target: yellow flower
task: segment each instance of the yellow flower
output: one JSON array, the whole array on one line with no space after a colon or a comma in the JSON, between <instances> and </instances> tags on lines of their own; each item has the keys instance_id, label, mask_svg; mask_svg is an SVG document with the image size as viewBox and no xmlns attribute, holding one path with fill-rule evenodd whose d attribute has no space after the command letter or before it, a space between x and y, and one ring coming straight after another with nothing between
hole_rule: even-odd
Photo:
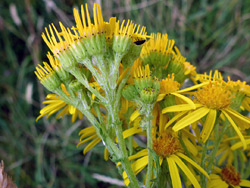
<instances>
[{"instance_id":1,"label":"yellow flower","mask_svg":"<svg viewBox=\"0 0 250 188\"><path fill-rule=\"evenodd\" d=\"M76 108L75 107L64 102L58 95L54 94L48 94L46 97L47 101L46 99L43 103L48 105L46 106L40 110L40 116L35 120L37 121L42 117L47 115L47 119L48 118L53 114L59 111L61 111L57 114L56 119L61 118L65 115L71 114L72 116L72 122L76 122L74 121L78 118L81 119L83 118L83 114Z\"/></svg>"},{"instance_id":2,"label":"yellow flower","mask_svg":"<svg viewBox=\"0 0 250 188\"><path fill-rule=\"evenodd\" d=\"M183 108L183 113L179 116L172 119L176 120L182 116L182 117L173 127L173 131L178 131L195 122L206 116L206 119L203 125L203 129L201 133L202 142L206 142L213 129L216 120L219 113L222 113L224 116L231 124L241 140L245 148L246 147L246 143L244 138L240 130L237 126L238 125L241 129L245 129L250 127L250 120L245 117L236 111L230 108L231 100L233 96L229 89L222 82L218 81L210 82L194 93L196 109L191 111ZM176 110L180 111L180 107L178 105L174 106L168 107L162 110L165 112L177 111ZM243 127L241 122L244 122Z\"/></svg>"},{"instance_id":3,"label":"yellow flower","mask_svg":"<svg viewBox=\"0 0 250 188\"><path fill-rule=\"evenodd\" d=\"M216 174L211 174L210 176L210 180L208 180L207 184L207 188L218 188L216 187L224 188L233 187L231 188L249 187L250 187L250 181L246 180L242 180L240 177L240 174L236 172L233 166L229 166L227 167L222 169L216 168Z\"/></svg>"},{"instance_id":4,"label":"yellow flower","mask_svg":"<svg viewBox=\"0 0 250 188\"><path fill-rule=\"evenodd\" d=\"M208 174L197 164L191 159L184 154L177 135L173 132L168 130L167 131L163 131L158 134L153 140L153 149L159 157L160 166L165 159L168 165L173 188L177 188L182 187L181 180L178 168L179 167L190 181L195 188L199 188L200 186L195 176L183 161L183 160L193 166L207 177L209 178ZM137 174L145 168L148 164L148 149L144 149L136 154L129 157L129 160L137 160L132 163L132 168L135 174ZM126 187L130 183L126 172L123 172L123 176Z\"/></svg>"}]
</instances>

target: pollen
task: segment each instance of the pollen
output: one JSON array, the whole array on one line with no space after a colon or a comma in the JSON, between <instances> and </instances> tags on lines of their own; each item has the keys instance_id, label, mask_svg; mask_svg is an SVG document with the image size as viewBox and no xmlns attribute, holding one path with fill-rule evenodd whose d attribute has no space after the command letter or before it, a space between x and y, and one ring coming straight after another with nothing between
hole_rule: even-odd
<instances>
[{"instance_id":1,"label":"pollen","mask_svg":"<svg viewBox=\"0 0 250 188\"><path fill-rule=\"evenodd\" d=\"M153 140L153 148L157 155L164 157L170 156L171 155L175 153L180 151L181 150L181 146L178 138L173 132L173 134L169 131L165 131L160 134L159 137L158 137Z\"/></svg>"},{"instance_id":2,"label":"pollen","mask_svg":"<svg viewBox=\"0 0 250 188\"><path fill-rule=\"evenodd\" d=\"M228 166L230 167L223 168L221 172L221 178L226 182L231 185L236 186L238 186L239 185L241 180L240 178L240 174L237 172L236 172L234 167L232 166Z\"/></svg>"},{"instance_id":3,"label":"pollen","mask_svg":"<svg viewBox=\"0 0 250 188\"><path fill-rule=\"evenodd\" d=\"M160 93L168 94L176 91L179 90L180 86L180 84L176 81L174 81L174 72L171 76L169 73L168 78L162 80L160 85L161 85L160 89Z\"/></svg>"},{"instance_id":4,"label":"pollen","mask_svg":"<svg viewBox=\"0 0 250 188\"><path fill-rule=\"evenodd\" d=\"M231 100L233 97L232 93L230 91L227 86L222 85L222 83L220 82L214 82L216 83L209 82L211 83L207 85L201 89L197 91L194 95L198 102L199 102L208 108L218 110L227 108L231 104Z\"/></svg>"}]
</instances>

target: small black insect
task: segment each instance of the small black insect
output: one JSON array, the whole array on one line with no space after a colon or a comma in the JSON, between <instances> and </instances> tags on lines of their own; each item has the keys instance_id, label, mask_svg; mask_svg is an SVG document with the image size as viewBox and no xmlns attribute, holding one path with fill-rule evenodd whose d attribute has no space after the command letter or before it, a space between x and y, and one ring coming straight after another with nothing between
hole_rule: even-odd
<instances>
[{"instance_id":1,"label":"small black insect","mask_svg":"<svg viewBox=\"0 0 250 188\"><path fill-rule=\"evenodd\" d=\"M145 43L147 41L145 40L141 40L134 42L134 44L139 45L141 45Z\"/></svg>"}]
</instances>

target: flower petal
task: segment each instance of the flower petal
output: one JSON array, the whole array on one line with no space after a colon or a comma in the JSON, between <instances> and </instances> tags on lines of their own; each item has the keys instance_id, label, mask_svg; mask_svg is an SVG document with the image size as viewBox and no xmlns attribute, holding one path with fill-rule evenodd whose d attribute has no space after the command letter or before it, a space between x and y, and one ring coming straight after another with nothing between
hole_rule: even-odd
<instances>
[{"instance_id":1,"label":"flower petal","mask_svg":"<svg viewBox=\"0 0 250 188\"><path fill-rule=\"evenodd\" d=\"M232 109L228 108L226 108L225 111L229 113L231 115L243 121L248 124L249 127L247 128L250 128L250 118L247 118L236 111Z\"/></svg>"},{"instance_id":2,"label":"flower petal","mask_svg":"<svg viewBox=\"0 0 250 188\"><path fill-rule=\"evenodd\" d=\"M170 175L172 182L173 188L182 188L181 180L180 177L178 169L175 163L174 159L170 158L172 157L168 157L166 158L168 163Z\"/></svg>"},{"instance_id":3,"label":"flower petal","mask_svg":"<svg viewBox=\"0 0 250 188\"><path fill-rule=\"evenodd\" d=\"M101 139L99 138L97 138L95 139L86 146L83 152L84 154L84 155L91 149L101 141Z\"/></svg>"},{"instance_id":4,"label":"flower petal","mask_svg":"<svg viewBox=\"0 0 250 188\"><path fill-rule=\"evenodd\" d=\"M188 104L179 104L181 105L176 105L167 107L162 110L163 115L164 114L170 112L176 112L185 111L192 110L194 109L192 105Z\"/></svg>"},{"instance_id":5,"label":"flower petal","mask_svg":"<svg viewBox=\"0 0 250 188\"><path fill-rule=\"evenodd\" d=\"M193 101L189 98L183 95L176 93L172 93L170 94L174 95L179 98L191 105L193 108L194 110L196 107Z\"/></svg>"},{"instance_id":6,"label":"flower petal","mask_svg":"<svg viewBox=\"0 0 250 188\"><path fill-rule=\"evenodd\" d=\"M196 178L195 177L185 164L181 161L179 157L175 155L171 155L171 157L179 167L183 171L186 176L194 186L196 188L200 188L200 186Z\"/></svg>"},{"instance_id":7,"label":"flower petal","mask_svg":"<svg viewBox=\"0 0 250 188\"><path fill-rule=\"evenodd\" d=\"M206 142L210 135L213 129L214 125L217 115L217 111L213 109L210 109L210 110L206 118L206 120L203 126L203 128L201 134L201 138L204 144Z\"/></svg>"},{"instance_id":8,"label":"flower petal","mask_svg":"<svg viewBox=\"0 0 250 188\"><path fill-rule=\"evenodd\" d=\"M210 179L210 178L206 171L202 168L196 163L191 159L183 154L179 152L177 153L176 154L176 155L182 158L188 162L192 165L197 169L209 179Z\"/></svg>"},{"instance_id":9,"label":"flower petal","mask_svg":"<svg viewBox=\"0 0 250 188\"><path fill-rule=\"evenodd\" d=\"M241 180L240 184L238 185L245 187L250 187L250 181L246 180Z\"/></svg>"},{"instance_id":10,"label":"flower petal","mask_svg":"<svg viewBox=\"0 0 250 188\"><path fill-rule=\"evenodd\" d=\"M173 129L175 132L178 131L183 128L199 120L203 117L209 113L210 109L206 108L207 107L204 107L200 108L194 111L186 116L180 120L174 125Z\"/></svg>"},{"instance_id":11,"label":"flower petal","mask_svg":"<svg viewBox=\"0 0 250 188\"><path fill-rule=\"evenodd\" d=\"M177 93L182 93L197 89L204 86L209 84L209 82L205 82L203 83L189 87L181 90L177 91Z\"/></svg>"},{"instance_id":12,"label":"flower petal","mask_svg":"<svg viewBox=\"0 0 250 188\"><path fill-rule=\"evenodd\" d=\"M184 115L185 114L189 112L187 111L183 111L185 112L181 112L179 113L169 120L165 126L165 129L167 129L167 127L168 127L178 119Z\"/></svg>"},{"instance_id":13,"label":"flower petal","mask_svg":"<svg viewBox=\"0 0 250 188\"><path fill-rule=\"evenodd\" d=\"M130 118L130 124L132 122L140 115L139 110L137 110L134 112L133 113Z\"/></svg>"},{"instance_id":14,"label":"flower petal","mask_svg":"<svg viewBox=\"0 0 250 188\"><path fill-rule=\"evenodd\" d=\"M237 143L232 146L231 147L232 150L235 150L241 148L239 147L243 147L243 143L241 142L239 142ZM247 145L249 145L250 143L250 139L247 139L245 140Z\"/></svg>"},{"instance_id":15,"label":"flower petal","mask_svg":"<svg viewBox=\"0 0 250 188\"><path fill-rule=\"evenodd\" d=\"M243 148L246 149L247 147L246 142L244 138L244 137L239 129L235 123L231 118L227 112L223 110L222 111L223 113L231 124L241 140L243 144Z\"/></svg>"}]
</instances>

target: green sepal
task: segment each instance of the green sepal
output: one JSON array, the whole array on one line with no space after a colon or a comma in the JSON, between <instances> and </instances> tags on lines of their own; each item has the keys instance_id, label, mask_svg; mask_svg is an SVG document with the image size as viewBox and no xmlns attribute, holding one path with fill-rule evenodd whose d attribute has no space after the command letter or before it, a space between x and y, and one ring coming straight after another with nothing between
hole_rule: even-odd
<instances>
[{"instance_id":1,"label":"green sepal","mask_svg":"<svg viewBox=\"0 0 250 188\"><path fill-rule=\"evenodd\" d=\"M182 86L182 84L188 76L183 73L185 73L185 69L184 64L180 63L176 63L172 60L171 60L166 70L163 74L166 75L170 74L170 75L174 73L175 77L175 79L174 80L181 84Z\"/></svg>"},{"instance_id":2,"label":"green sepal","mask_svg":"<svg viewBox=\"0 0 250 188\"><path fill-rule=\"evenodd\" d=\"M138 93L134 85L128 85L124 87L122 92L122 96L126 99L131 101L137 99L138 97Z\"/></svg>"},{"instance_id":3,"label":"green sepal","mask_svg":"<svg viewBox=\"0 0 250 188\"><path fill-rule=\"evenodd\" d=\"M45 77L45 78L41 80L41 84L47 89L52 92L55 92L56 89L60 88L61 83L62 83L60 79L57 75L56 72L51 72L53 73L49 73L51 74Z\"/></svg>"},{"instance_id":4,"label":"green sepal","mask_svg":"<svg viewBox=\"0 0 250 188\"><path fill-rule=\"evenodd\" d=\"M59 54L59 56L57 57L63 68L65 70L69 72L68 70L72 68L73 67L77 66L78 64L71 51L70 50L66 50Z\"/></svg>"},{"instance_id":5,"label":"green sepal","mask_svg":"<svg viewBox=\"0 0 250 188\"><path fill-rule=\"evenodd\" d=\"M84 39L84 44L87 51L90 56L98 55L100 54L104 54L106 51L107 45L105 37L106 36L102 34L98 34L95 36L88 37Z\"/></svg>"},{"instance_id":6,"label":"green sepal","mask_svg":"<svg viewBox=\"0 0 250 188\"><path fill-rule=\"evenodd\" d=\"M151 52L149 55L142 58L143 64L144 65L148 64L153 67L162 67L160 68L166 67L169 63L172 56L171 54L167 54L165 55L158 52Z\"/></svg>"},{"instance_id":7,"label":"green sepal","mask_svg":"<svg viewBox=\"0 0 250 188\"><path fill-rule=\"evenodd\" d=\"M132 43L127 54L126 53L122 59L122 65L124 66L124 70L125 69L130 66L132 66L132 65L136 59L140 56L141 50L143 45L137 45L133 43Z\"/></svg>"},{"instance_id":8,"label":"green sepal","mask_svg":"<svg viewBox=\"0 0 250 188\"><path fill-rule=\"evenodd\" d=\"M64 70L62 66L56 66L55 69L54 69L60 79L63 83L67 83L69 82L74 78L73 75L72 75L68 72Z\"/></svg>"},{"instance_id":9,"label":"green sepal","mask_svg":"<svg viewBox=\"0 0 250 188\"><path fill-rule=\"evenodd\" d=\"M89 58L89 55L84 45L84 39L82 38L73 43L71 48L70 49L77 62L81 62L82 61L86 58Z\"/></svg>"},{"instance_id":10,"label":"green sepal","mask_svg":"<svg viewBox=\"0 0 250 188\"><path fill-rule=\"evenodd\" d=\"M132 43L132 39L130 37L124 36L118 36L120 35L113 37L113 49L116 53L125 54L128 52L130 47Z\"/></svg>"},{"instance_id":11,"label":"green sepal","mask_svg":"<svg viewBox=\"0 0 250 188\"><path fill-rule=\"evenodd\" d=\"M81 91L83 88L82 84L78 81L76 80L74 80L70 82L69 87L72 91L77 92Z\"/></svg>"}]
</instances>

